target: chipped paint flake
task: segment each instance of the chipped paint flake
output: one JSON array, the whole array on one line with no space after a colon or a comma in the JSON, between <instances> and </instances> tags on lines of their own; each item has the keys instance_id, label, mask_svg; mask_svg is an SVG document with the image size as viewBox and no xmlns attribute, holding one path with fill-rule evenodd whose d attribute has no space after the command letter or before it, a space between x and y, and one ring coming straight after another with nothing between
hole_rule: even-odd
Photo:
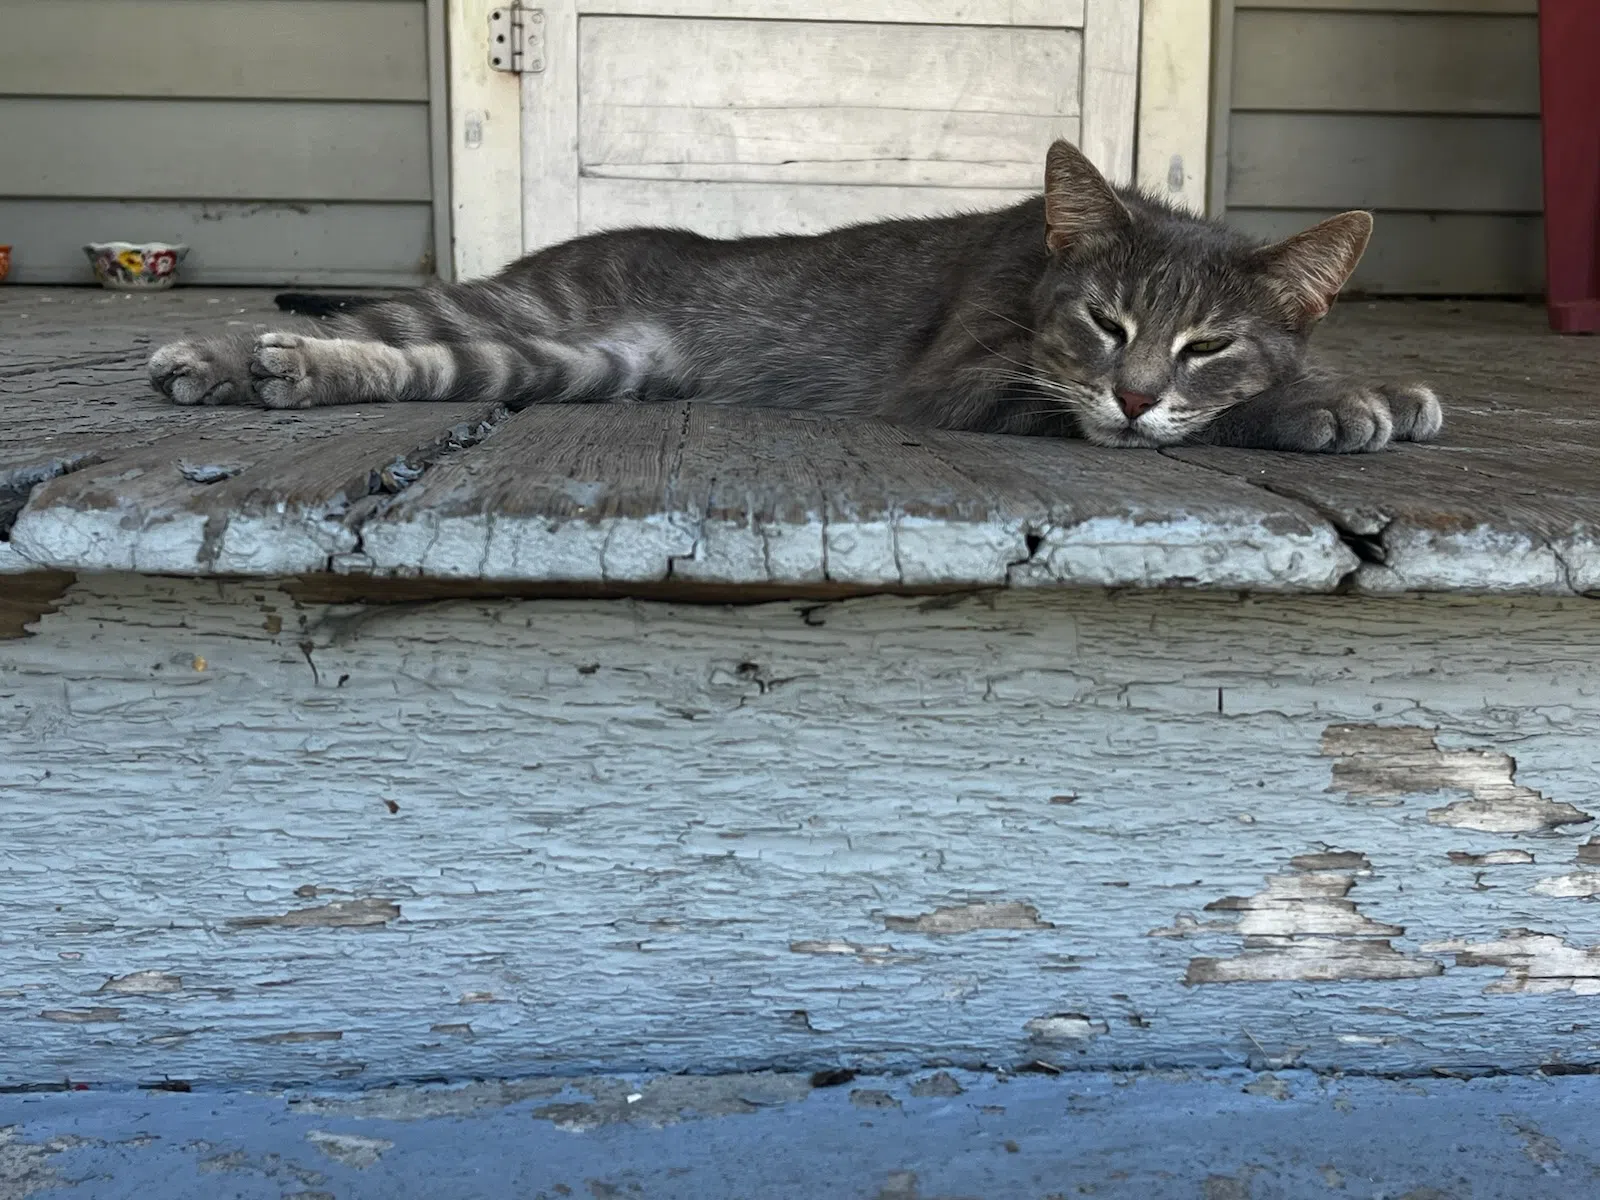
<instances>
[{"instance_id":1,"label":"chipped paint flake","mask_svg":"<svg viewBox=\"0 0 1600 1200\"><path fill-rule=\"evenodd\" d=\"M228 919L229 928L239 929L271 927L286 928L336 927L360 927L381 926L400 916L400 907L392 901L380 899L360 899L345 901L337 901L318 907L294 910L275 916L249 916Z\"/></svg>"},{"instance_id":2,"label":"chipped paint flake","mask_svg":"<svg viewBox=\"0 0 1600 1200\"><path fill-rule=\"evenodd\" d=\"M1448 851L1448 859L1452 865L1467 866L1527 865L1535 862L1535 855L1528 851L1517 849L1503 849L1479 853L1463 851Z\"/></svg>"},{"instance_id":3,"label":"chipped paint flake","mask_svg":"<svg viewBox=\"0 0 1600 1200\"><path fill-rule=\"evenodd\" d=\"M939 907L932 912L912 917L885 916L884 925L889 931L944 935L961 934L981 930L1045 930L1055 928L1051 922L1039 920L1039 911L1031 904L1020 902L979 902L956 906Z\"/></svg>"},{"instance_id":4,"label":"chipped paint flake","mask_svg":"<svg viewBox=\"0 0 1600 1200\"><path fill-rule=\"evenodd\" d=\"M1417 978L1441 974L1443 968L1437 961L1409 956L1395 949L1390 939L1402 935L1405 927L1377 922L1363 914L1348 897L1359 875L1370 875L1372 868L1363 854L1306 854L1291 860L1290 871L1266 877L1264 889L1249 897L1225 897L1206 905L1206 911L1239 913L1230 929L1243 939L1243 953L1233 958L1196 957L1189 962L1185 984L1285 981L1374 980ZM1338 871L1297 868L1296 863L1320 864L1337 861L1346 869Z\"/></svg>"},{"instance_id":5,"label":"chipped paint flake","mask_svg":"<svg viewBox=\"0 0 1600 1200\"><path fill-rule=\"evenodd\" d=\"M1335 724L1324 730L1322 753L1334 758L1331 789L1355 797L1386 798L1454 791L1468 793L1472 798L1427 811L1429 823L1493 833L1541 832L1593 820L1592 816L1565 802L1558 802L1515 782L1516 761L1507 754L1486 749L1444 750L1437 745L1435 728Z\"/></svg>"},{"instance_id":6,"label":"chipped paint flake","mask_svg":"<svg viewBox=\"0 0 1600 1200\"><path fill-rule=\"evenodd\" d=\"M1080 1042L1092 1040L1108 1031L1108 1025L1103 1021L1095 1020L1084 1014L1067 1012L1037 1017L1026 1022L1023 1028L1030 1038L1043 1042Z\"/></svg>"},{"instance_id":7,"label":"chipped paint flake","mask_svg":"<svg viewBox=\"0 0 1600 1200\"><path fill-rule=\"evenodd\" d=\"M306 1140L329 1157L344 1165L363 1170L378 1162L384 1152L392 1148L394 1143L386 1139L318 1130L307 1133Z\"/></svg>"},{"instance_id":8,"label":"chipped paint flake","mask_svg":"<svg viewBox=\"0 0 1600 1200\"><path fill-rule=\"evenodd\" d=\"M1420 947L1424 953L1454 955L1455 967L1501 967L1506 974L1484 987L1484 994L1544 994L1571 992L1580 995L1600 995L1600 945L1579 947L1554 934L1520 928L1503 930L1501 940L1480 942L1458 939L1429 943Z\"/></svg>"}]
</instances>

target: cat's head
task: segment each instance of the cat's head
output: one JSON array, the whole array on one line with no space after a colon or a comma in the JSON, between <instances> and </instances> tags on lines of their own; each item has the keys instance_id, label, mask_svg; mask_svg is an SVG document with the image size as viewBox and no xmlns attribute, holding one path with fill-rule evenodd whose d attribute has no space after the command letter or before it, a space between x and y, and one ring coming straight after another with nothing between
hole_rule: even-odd
<instances>
[{"instance_id":1,"label":"cat's head","mask_svg":"<svg viewBox=\"0 0 1600 1200\"><path fill-rule=\"evenodd\" d=\"M1258 394L1302 363L1310 330L1326 312L1358 262L1371 233L1372 219L1366 212L1344 212L1277 244L1262 246L1216 223L1172 211L1160 203L1119 195L1076 148L1060 140L1051 148L1046 166L1045 233L1050 263L1036 295L1033 369L1044 390L1070 408L1084 437L1103 446L1154 446L1181 443L1229 406Z\"/></svg>"}]
</instances>

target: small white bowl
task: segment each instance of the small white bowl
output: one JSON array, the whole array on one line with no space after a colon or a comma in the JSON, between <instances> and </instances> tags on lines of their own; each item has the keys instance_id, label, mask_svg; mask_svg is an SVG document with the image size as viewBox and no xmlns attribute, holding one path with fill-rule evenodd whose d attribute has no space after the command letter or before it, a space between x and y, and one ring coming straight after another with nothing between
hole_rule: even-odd
<instances>
[{"instance_id":1,"label":"small white bowl","mask_svg":"<svg viewBox=\"0 0 1600 1200\"><path fill-rule=\"evenodd\" d=\"M155 242L137 243L117 242L91 243L84 246L98 280L106 288L117 290L159 290L171 287L176 282L177 268L189 251L186 245Z\"/></svg>"}]
</instances>

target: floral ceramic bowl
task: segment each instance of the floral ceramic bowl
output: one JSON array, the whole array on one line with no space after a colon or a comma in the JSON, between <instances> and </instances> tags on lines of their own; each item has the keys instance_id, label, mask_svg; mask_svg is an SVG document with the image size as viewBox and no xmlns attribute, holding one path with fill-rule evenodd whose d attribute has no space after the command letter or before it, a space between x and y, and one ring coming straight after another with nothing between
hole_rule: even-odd
<instances>
[{"instance_id":1,"label":"floral ceramic bowl","mask_svg":"<svg viewBox=\"0 0 1600 1200\"><path fill-rule=\"evenodd\" d=\"M188 252L188 246L163 243L109 242L88 244L83 248L91 261L97 279L105 287L120 290L157 290L170 287L175 282L177 267Z\"/></svg>"}]
</instances>

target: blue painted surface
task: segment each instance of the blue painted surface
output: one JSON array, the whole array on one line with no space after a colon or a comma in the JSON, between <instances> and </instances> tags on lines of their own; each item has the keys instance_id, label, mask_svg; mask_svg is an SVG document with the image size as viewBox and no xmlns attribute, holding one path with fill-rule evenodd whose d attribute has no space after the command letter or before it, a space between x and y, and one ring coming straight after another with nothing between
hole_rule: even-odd
<instances>
[{"instance_id":1,"label":"blue painted surface","mask_svg":"<svg viewBox=\"0 0 1600 1200\"><path fill-rule=\"evenodd\" d=\"M1039 1200L1093 1195L1100 1200L1291 1200L1338 1197L1396 1200L1575 1200L1600 1195L1600 1076L1406 1080L1319 1077L1306 1073L1097 1073L1003 1078L954 1071L960 1095L914 1097L911 1086L929 1075L867 1079L819 1090L788 1080L797 1100L766 1103L761 1076L739 1077L727 1094L754 1097L739 1113L706 1117L626 1098L650 1083L612 1079L583 1081L509 1103L455 1104L470 1111L439 1115L467 1093L437 1087L315 1097L279 1092L84 1092L0 1096L0 1200L66 1197L273 1200L468 1200L638 1197L659 1200L817 1198ZM315 1139L331 1135L365 1139L333 1148L368 1165L336 1161ZM424 1116L354 1116L361 1111Z\"/></svg>"}]
</instances>

